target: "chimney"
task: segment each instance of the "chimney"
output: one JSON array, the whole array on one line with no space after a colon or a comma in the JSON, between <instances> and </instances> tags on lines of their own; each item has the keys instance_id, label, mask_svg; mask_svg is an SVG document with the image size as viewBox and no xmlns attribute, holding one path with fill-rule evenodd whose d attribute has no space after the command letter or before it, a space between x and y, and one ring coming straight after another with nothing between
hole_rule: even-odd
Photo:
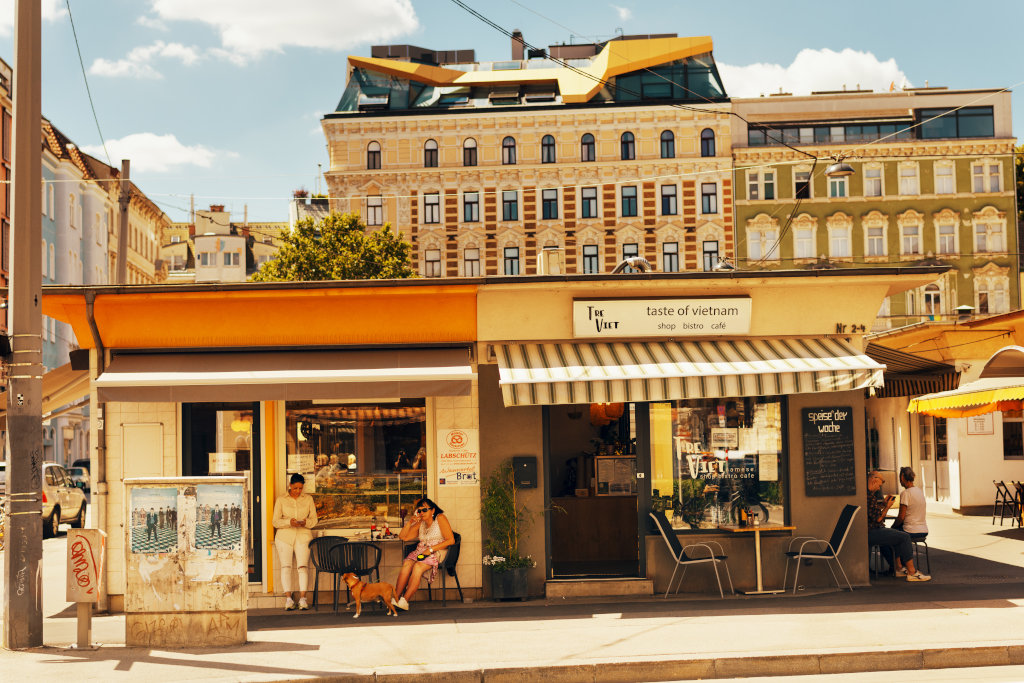
<instances>
[{"instance_id":1,"label":"chimney","mask_svg":"<svg viewBox=\"0 0 1024 683\"><path fill-rule=\"evenodd\" d=\"M524 60L525 49L522 32L518 29L514 29L512 33L511 42L511 60Z\"/></svg>"}]
</instances>

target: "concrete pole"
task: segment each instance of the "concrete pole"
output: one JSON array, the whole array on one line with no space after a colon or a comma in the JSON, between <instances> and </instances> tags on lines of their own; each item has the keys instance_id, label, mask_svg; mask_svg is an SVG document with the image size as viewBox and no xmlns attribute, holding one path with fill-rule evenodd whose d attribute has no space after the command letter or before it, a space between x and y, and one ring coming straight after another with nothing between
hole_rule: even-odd
<instances>
[{"instance_id":1,"label":"concrete pole","mask_svg":"<svg viewBox=\"0 0 1024 683\"><path fill-rule=\"evenodd\" d=\"M126 285L128 252L129 216L130 194L130 161L124 158L121 163L119 203L120 214L118 247L117 248L117 274L116 285Z\"/></svg>"},{"instance_id":2,"label":"concrete pole","mask_svg":"<svg viewBox=\"0 0 1024 683\"><path fill-rule=\"evenodd\" d=\"M13 353L8 370L7 490L8 500L4 603L3 646L9 649L23 649L43 645L42 612L42 545L41 494L42 472L41 403L41 234L42 167L41 162L41 0L17 0L15 19L12 224L10 252L10 287L8 326L12 336Z\"/></svg>"}]
</instances>

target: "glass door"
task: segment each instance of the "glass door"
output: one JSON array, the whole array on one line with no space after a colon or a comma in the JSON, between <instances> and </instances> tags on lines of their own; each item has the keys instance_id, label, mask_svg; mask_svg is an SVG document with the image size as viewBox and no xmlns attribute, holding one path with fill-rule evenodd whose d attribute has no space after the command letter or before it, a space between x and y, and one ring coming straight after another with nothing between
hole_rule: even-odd
<instances>
[{"instance_id":1,"label":"glass door","mask_svg":"<svg viewBox=\"0 0 1024 683\"><path fill-rule=\"evenodd\" d=\"M246 475L249 500L248 532L249 582L262 582L261 562L262 526L259 521L263 519L261 497L262 455L259 448L260 440L259 425L260 403L182 403L183 442L182 447L182 476Z\"/></svg>"}]
</instances>

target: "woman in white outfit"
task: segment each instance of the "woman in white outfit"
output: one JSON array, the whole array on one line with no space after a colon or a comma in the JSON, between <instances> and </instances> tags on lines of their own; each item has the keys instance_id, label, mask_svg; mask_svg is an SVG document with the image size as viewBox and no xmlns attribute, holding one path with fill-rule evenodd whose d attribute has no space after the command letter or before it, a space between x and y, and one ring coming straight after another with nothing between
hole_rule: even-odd
<instances>
[{"instance_id":1,"label":"woman in white outfit","mask_svg":"<svg viewBox=\"0 0 1024 683\"><path fill-rule=\"evenodd\" d=\"M921 489L915 486L915 471L910 467L902 467L899 472L899 480L904 488L900 495L900 506L898 515L891 528L899 529L909 534L914 541L924 540L928 534L928 529L926 519L926 499ZM897 576L905 571L897 557Z\"/></svg>"},{"instance_id":2,"label":"woman in white outfit","mask_svg":"<svg viewBox=\"0 0 1024 683\"><path fill-rule=\"evenodd\" d=\"M395 595L400 596L397 600L393 598L391 603L403 610L408 610L410 601L418 589L422 575L429 570L428 582L433 582L437 575L439 563L445 557L442 551L455 543L454 535L447 517L435 503L426 497L414 504L414 511L409 521L399 533L399 538L404 541L418 540L418 546L405 558L396 583Z\"/></svg>"},{"instance_id":3,"label":"woman in white outfit","mask_svg":"<svg viewBox=\"0 0 1024 683\"><path fill-rule=\"evenodd\" d=\"M288 494L277 499L273 515L273 525L276 530L274 540L281 570L281 588L287 596L285 610L293 610L297 607L292 596L292 571L294 565L297 569L299 586L298 610L309 610L305 595L308 587L309 542L313 539L311 530L317 523L315 504L311 496L303 493L304 477L297 473L291 476L288 488Z\"/></svg>"}]
</instances>

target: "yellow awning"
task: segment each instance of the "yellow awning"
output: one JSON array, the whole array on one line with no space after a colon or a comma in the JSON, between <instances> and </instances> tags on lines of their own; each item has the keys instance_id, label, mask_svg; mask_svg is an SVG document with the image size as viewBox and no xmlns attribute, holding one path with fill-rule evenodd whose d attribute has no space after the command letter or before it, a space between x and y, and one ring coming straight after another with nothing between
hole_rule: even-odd
<instances>
[{"instance_id":1,"label":"yellow awning","mask_svg":"<svg viewBox=\"0 0 1024 683\"><path fill-rule=\"evenodd\" d=\"M955 390L928 394L911 400L908 408L908 412L947 418L969 417L1003 410L1020 410L1024 404L1024 377L990 377L966 384Z\"/></svg>"}]
</instances>

